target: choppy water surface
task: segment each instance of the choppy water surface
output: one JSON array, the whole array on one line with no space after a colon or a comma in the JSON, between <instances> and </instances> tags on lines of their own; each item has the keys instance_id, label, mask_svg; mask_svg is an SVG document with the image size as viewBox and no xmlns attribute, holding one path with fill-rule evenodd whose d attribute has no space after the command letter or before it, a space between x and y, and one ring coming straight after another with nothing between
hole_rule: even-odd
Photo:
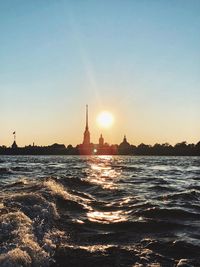
<instances>
[{"instance_id":1,"label":"choppy water surface","mask_svg":"<svg viewBox=\"0 0 200 267\"><path fill-rule=\"evenodd\" d=\"M97 156L92 157L46 156L42 157L20 156L16 157L0 156L0 207L1 211L0 224L0 266L108 266L200 266L200 232L199 228L200 216L200 158L194 157L127 157Z\"/></svg>"}]
</instances>

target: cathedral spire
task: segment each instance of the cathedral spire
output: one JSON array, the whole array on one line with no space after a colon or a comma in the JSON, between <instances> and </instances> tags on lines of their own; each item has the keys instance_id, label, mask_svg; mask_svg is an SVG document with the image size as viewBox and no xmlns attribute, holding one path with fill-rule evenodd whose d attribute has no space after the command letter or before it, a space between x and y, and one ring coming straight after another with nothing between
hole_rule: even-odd
<instances>
[{"instance_id":1,"label":"cathedral spire","mask_svg":"<svg viewBox=\"0 0 200 267\"><path fill-rule=\"evenodd\" d=\"M88 130L88 105L86 105L86 130Z\"/></svg>"},{"instance_id":2,"label":"cathedral spire","mask_svg":"<svg viewBox=\"0 0 200 267\"><path fill-rule=\"evenodd\" d=\"M88 124L88 105L86 105L86 125L84 134L83 143L83 144L87 146L90 145L90 134Z\"/></svg>"}]
</instances>

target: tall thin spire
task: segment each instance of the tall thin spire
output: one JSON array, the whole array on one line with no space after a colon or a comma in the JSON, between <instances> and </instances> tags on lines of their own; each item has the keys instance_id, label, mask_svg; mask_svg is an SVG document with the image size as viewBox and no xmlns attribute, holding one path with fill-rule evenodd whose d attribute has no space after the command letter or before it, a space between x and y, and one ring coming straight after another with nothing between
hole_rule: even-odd
<instances>
[{"instance_id":1,"label":"tall thin spire","mask_svg":"<svg viewBox=\"0 0 200 267\"><path fill-rule=\"evenodd\" d=\"M14 140L15 142L16 140L16 131L13 132Z\"/></svg>"},{"instance_id":2,"label":"tall thin spire","mask_svg":"<svg viewBox=\"0 0 200 267\"><path fill-rule=\"evenodd\" d=\"M90 145L90 134L88 124L88 105L86 105L86 125L84 134L83 143L83 144L87 146Z\"/></svg>"},{"instance_id":3,"label":"tall thin spire","mask_svg":"<svg viewBox=\"0 0 200 267\"><path fill-rule=\"evenodd\" d=\"M88 130L88 105L86 105L86 130Z\"/></svg>"},{"instance_id":4,"label":"tall thin spire","mask_svg":"<svg viewBox=\"0 0 200 267\"><path fill-rule=\"evenodd\" d=\"M11 147L14 149L16 149L18 147L16 143L16 131L13 132L14 140L14 141Z\"/></svg>"}]
</instances>

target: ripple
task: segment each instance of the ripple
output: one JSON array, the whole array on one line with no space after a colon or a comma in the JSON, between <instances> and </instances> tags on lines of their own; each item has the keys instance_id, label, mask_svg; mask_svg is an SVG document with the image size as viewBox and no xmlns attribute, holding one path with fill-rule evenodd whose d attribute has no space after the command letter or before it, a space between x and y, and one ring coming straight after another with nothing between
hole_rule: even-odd
<instances>
[{"instance_id":1,"label":"ripple","mask_svg":"<svg viewBox=\"0 0 200 267\"><path fill-rule=\"evenodd\" d=\"M0 163L1 189L0 202L0 234L2 242L0 261L0 266L14 266L19 263L24 266L82 266L176 266L185 263L192 266L197 266L200 261L199 252L200 190L200 180L198 176L200 162L199 158L169 157L123 157L119 156L83 157L50 156L46 157L6 157Z\"/></svg>"}]
</instances>

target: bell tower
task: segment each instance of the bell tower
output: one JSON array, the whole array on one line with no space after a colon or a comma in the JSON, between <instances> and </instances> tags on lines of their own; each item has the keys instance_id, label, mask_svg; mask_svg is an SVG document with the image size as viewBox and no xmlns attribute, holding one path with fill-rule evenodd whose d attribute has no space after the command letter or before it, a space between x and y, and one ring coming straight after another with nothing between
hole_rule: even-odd
<instances>
[{"instance_id":1,"label":"bell tower","mask_svg":"<svg viewBox=\"0 0 200 267\"><path fill-rule=\"evenodd\" d=\"M103 147L104 143L104 139L101 133L99 140L99 146L102 147Z\"/></svg>"},{"instance_id":2,"label":"bell tower","mask_svg":"<svg viewBox=\"0 0 200 267\"><path fill-rule=\"evenodd\" d=\"M90 146L90 134L88 124L88 105L86 105L86 125L84 133L83 144L84 145L88 146L89 144Z\"/></svg>"}]
</instances>

